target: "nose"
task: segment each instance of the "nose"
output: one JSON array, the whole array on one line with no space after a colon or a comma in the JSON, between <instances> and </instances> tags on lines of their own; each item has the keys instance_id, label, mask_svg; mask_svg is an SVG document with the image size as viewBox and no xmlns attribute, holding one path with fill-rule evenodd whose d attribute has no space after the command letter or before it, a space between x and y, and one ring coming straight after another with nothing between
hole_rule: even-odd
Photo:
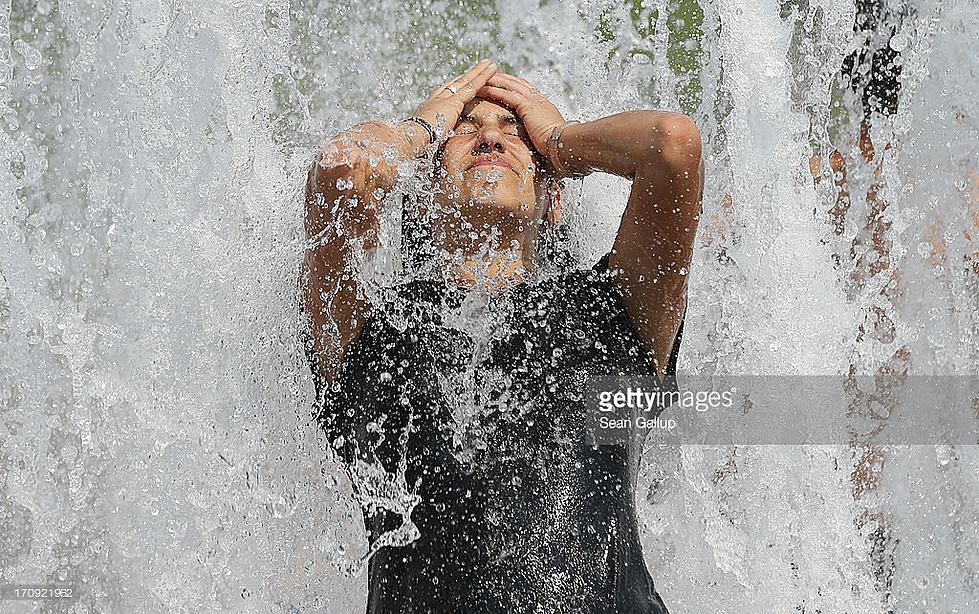
<instances>
[{"instance_id":1,"label":"nose","mask_svg":"<svg viewBox=\"0 0 979 614\"><path fill-rule=\"evenodd\" d=\"M480 129L477 141L477 153L483 153L491 151L503 152L505 147L505 140L502 132L497 126L485 126Z\"/></svg>"}]
</instances>

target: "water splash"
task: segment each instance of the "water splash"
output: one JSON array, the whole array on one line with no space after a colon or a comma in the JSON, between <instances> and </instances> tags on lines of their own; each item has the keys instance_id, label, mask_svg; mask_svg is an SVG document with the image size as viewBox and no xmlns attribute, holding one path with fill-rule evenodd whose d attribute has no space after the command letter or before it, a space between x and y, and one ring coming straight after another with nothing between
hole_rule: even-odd
<instances>
[{"instance_id":1,"label":"water splash","mask_svg":"<svg viewBox=\"0 0 979 614\"><path fill-rule=\"evenodd\" d=\"M316 139L366 118L401 118L427 92L479 57L491 56L551 94L570 118L587 119L629 108L656 106L692 113L706 138L708 178L681 367L720 372L837 373L854 366L866 373L910 355L918 372L974 374L977 364L977 111L974 93L976 9L972 2L920 3L892 41L904 59L900 111L870 128L874 143L887 143L880 187L892 270L900 271L898 294L888 273L859 277L847 253L874 209L863 197L876 177L870 168L851 166L851 212L839 235L825 216L837 196L830 170L815 188L807 166L811 153L856 152L856 109L835 78L852 36L854 8L849 0L793 1L767 5L741 2L546 2L530 11L524 2L427 3L282 1L255 3L38 1L10 3L0 11L0 127L0 239L0 570L3 582L72 583L88 587L82 603L90 610L355 611L362 606L364 579L343 574L369 553L351 488L308 419L314 391L302 355L296 273L303 248L301 186ZM736 611L747 602L767 611L886 611L885 595L894 611L969 611L978 595L975 446L887 448L877 491L855 502L850 476L856 464L848 447L690 447L648 450L639 489L647 564L670 608ZM589 263L608 248L628 188L618 180L592 176L568 204L578 259ZM398 270L399 220L387 214L380 258L361 264L369 292L381 292ZM870 549L874 522L856 526L864 511L882 512L900 547ZM873 570L892 557L891 588L882 585ZM893 331L868 340L869 313ZM410 519L410 498L393 496ZM413 539L408 521L394 539Z\"/></svg>"}]
</instances>

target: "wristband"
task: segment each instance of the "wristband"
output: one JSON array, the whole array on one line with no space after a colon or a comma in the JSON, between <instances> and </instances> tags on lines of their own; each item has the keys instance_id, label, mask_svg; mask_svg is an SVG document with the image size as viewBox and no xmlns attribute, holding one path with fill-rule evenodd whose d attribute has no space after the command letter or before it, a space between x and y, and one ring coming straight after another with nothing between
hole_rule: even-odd
<instances>
[{"instance_id":1,"label":"wristband","mask_svg":"<svg viewBox=\"0 0 979 614\"><path fill-rule=\"evenodd\" d=\"M425 120L421 118L416 116L412 116L402 121L405 122L414 122L420 125L424 128L427 133L429 137L429 145L435 142L436 138L435 132L433 128L430 123Z\"/></svg>"}]
</instances>

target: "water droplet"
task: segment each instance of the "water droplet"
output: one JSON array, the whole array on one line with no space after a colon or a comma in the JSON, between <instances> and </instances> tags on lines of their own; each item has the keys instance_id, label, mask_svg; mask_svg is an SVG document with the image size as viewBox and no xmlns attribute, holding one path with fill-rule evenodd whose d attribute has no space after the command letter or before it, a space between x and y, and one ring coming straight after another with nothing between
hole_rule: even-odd
<instances>
[{"instance_id":1,"label":"water droplet","mask_svg":"<svg viewBox=\"0 0 979 614\"><path fill-rule=\"evenodd\" d=\"M890 39L889 46L895 51L900 52L906 49L908 44L908 38L903 32L899 32L894 36Z\"/></svg>"},{"instance_id":2,"label":"water droplet","mask_svg":"<svg viewBox=\"0 0 979 614\"><path fill-rule=\"evenodd\" d=\"M40 68L42 61L42 57L41 52L36 49L23 40L18 39L13 42L13 47L15 51L23 57L27 69L32 71Z\"/></svg>"},{"instance_id":3,"label":"water droplet","mask_svg":"<svg viewBox=\"0 0 979 614\"><path fill-rule=\"evenodd\" d=\"M940 467L945 467L956 458L954 451L950 446L937 447L936 452L937 460Z\"/></svg>"}]
</instances>

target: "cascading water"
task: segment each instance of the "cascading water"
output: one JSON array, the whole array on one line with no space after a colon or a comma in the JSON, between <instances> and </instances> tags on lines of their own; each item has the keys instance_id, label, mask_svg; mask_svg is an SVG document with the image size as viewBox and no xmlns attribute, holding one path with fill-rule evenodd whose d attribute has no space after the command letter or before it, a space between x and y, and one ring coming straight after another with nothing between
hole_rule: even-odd
<instances>
[{"instance_id":1,"label":"cascading water","mask_svg":"<svg viewBox=\"0 0 979 614\"><path fill-rule=\"evenodd\" d=\"M242 2L14 0L0 9L2 133L0 180L0 584L74 585L81 592L75 611L355 612L364 604L365 574L350 574L368 551L357 501L310 419L314 384L303 354L297 277L304 244L301 192L317 141L362 120L405 117L430 90L483 56L538 84L570 118L589 119L631 108L679 109L694 116L705 138L707 178L680 369L708 373L795 375L873 373L897 363L914 373L974 376L979 366L979 135L976 87L979 9L969 0L914 4L889 43L903 61L899 112L870 126L882 173L858 162L859 104L838 82L841 63L857 45L852 1L608 0L577 2ZM859 456L850 446L699 446L648 447L637 492L647 564L666 603L676 612L974 612L979 606L979 454L975 445L879 445L870 494L853 495ZM569 210L579 261L592 262L609 247L628 190L624 181L594 175L583 181ZM840 194L828 162L836 149L848 160L849 209L840 233L827 216ZM371 292L396 273L397 217L386 220ZM393 541L411 540L410 493L396 489L376 493L376 505L399 507L407 523ZM455 324L478 338L493 331L464 313ZM0 611L40 611L48 601L0 602ZM811 155L820 155L820 182L810 172ZM876 181L877 200L863 197Z\"/></svg>"}]
</instances>

